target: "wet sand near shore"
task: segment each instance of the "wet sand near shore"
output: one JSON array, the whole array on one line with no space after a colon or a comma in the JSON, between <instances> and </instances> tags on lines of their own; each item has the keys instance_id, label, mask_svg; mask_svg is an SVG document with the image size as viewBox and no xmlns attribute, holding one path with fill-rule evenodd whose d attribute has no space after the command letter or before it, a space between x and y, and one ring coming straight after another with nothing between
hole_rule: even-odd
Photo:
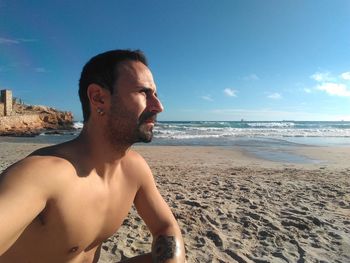
<instances>
[{"instance_id":1,"label":"wet sand near shore","mask_svg":"<svg viewBox=\"0 0 350 263\"><path fill-rule=\"evenodd\" d=\"M273 162L259 158L238 148L233 149L212 147L158 146L135 146L136 150L141 153L150 165L161 193L170 206L182 230L187 251L188 262L350 262L350 148L342 147L301 147L295 149L295 153L320 162L298 163ZM133 208L118 232L103 244L100 263L118 262L119 260L150 251L151 236L143 222ZM5 143L0 143L0 170L44 145Z\"/></svg>"}]
</instances>

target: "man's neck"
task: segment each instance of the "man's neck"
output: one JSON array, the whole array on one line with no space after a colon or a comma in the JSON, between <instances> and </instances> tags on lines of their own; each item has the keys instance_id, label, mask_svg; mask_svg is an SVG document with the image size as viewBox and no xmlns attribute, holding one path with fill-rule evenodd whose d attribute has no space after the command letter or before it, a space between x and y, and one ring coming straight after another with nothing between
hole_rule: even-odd
<instances>
[{"instance_id":1,"label":"man's neck","mask_svg":"<svg viewBox=\"0 0 350 263\"><path fill-rule=\"evenodd\" d=\"M91 129L85 125L79 136L76 138L74 143L81 149L80 151L84 156L81 157L86 160L85 161L91 168L96 170L99 175L103 177L108 176L108 174L113 174L114 172L119 166L123 157L125 156L131 145L121 143L117 145L112 145L101 132L101 130Z\"/></svg>"}]
</instances>

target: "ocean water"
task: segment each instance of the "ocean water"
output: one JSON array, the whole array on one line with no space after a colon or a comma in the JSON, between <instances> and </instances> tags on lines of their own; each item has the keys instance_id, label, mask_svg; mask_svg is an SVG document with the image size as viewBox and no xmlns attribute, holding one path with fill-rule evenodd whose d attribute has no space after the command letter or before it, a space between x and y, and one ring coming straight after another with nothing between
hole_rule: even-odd
<instances>
[{"instance_id":1,"label":"ocean water","mask_svg":"<svg viewBox=\"0 0 350 263\"><path fill-rule=\"evenodd\" d=\"M350 147L350 122L324 122L310 121L306 122L298 121L282 121L278 122L274 121L233 121L205 122L195 121L193 122L160 122L155 131L155 137L154 144L165 145L192 145L207 146L238 147L242 148L253 155L260 158L276 162L289 163L321 163L321 161L308 158L293 151L297 147L313 146L318 147L335 146Z\"/></svg>"},{"instance_id":2,"label":"ocean water","mask_svg":"<svg viewBox=\"0 0 350 263\"><path fill-rule=\"evenodd\" d=\"M194 121L190 122L159 122L155 130L155 138L157 138L157 143L161 144L190 145L210 145L225 146L250 143L268 143L291 144L295 143L299 144L322 145L339 145L350 144L350 122L337 122L297 121L283 121L279 122L273 121L225 121L215 122Z\"/></svg>"},{"instance_id":3,"label":"ocean water","mask_svg":"<svg viewBox=\"0 0 350 263\"><path fill-rule=\"evenodd\" d=\"M156 126L154 130L154 139L149 145L164 145L209 146L232 147L240 147L257 156L265 159L282 162L303 163L318 162L318 160L311 160L306 157L294 154L293 147L313 146L317 147L322 146L335 146L350 147L350 122L346 121L334 122L304 121L194 121L181 122L177 121L160 121ZM22 142L37 143L58 143L70 140L76 137L79 133L83 125L81 122L76 122L75 125L76 130L63 133L59 135L50 135L44 134L31 138L22 138L0 137L0 141Z\"/></svg>"}]
</instances>

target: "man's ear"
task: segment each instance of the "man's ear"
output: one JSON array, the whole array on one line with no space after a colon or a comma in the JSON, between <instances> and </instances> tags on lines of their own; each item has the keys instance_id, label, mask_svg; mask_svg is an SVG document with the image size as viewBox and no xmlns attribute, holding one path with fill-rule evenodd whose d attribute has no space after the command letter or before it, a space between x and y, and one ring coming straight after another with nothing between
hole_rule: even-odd
<instances>
[{"instance_id":1,"label":"man's ear","mask_svg":"<svg viewBox=\"0 0 350 263\"><path fill-rule=\"evenodd\" d=\"M99 108L100 109L105 110L106 106L109 96L109 91L101 87L100 85L92 83L92 84L89 85L87 89L87 95L89 99L91 107L95 109Z\"/></svg>"}]
</instances>

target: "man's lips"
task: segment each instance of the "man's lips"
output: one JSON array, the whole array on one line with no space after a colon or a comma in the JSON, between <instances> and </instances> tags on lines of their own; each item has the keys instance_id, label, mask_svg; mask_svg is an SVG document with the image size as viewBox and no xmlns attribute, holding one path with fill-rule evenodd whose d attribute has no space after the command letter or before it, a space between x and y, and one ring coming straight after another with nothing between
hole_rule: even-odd
<instances>
[{"instance_id":1,"label":"man's lips","mask_svg":"<svg viewBox=\"0 0 350 263\"><path fill-rule=\"evenodd\" d=\"M141 123L155 124L156 120L156 114L149 112L148 112L144 114L141 119Z\"/></svg>"},{"instance_id":2,"label":"man's lips","mask_svg":"<svg viewBox=\"0 0 350 263\"><path fill-rule=\"evenodd\" d=\"M150 124L155 124L156 121L155 118L150 118L152 119L147 119L143 121L143 123Z\"/></svg>"}]
</instances>

